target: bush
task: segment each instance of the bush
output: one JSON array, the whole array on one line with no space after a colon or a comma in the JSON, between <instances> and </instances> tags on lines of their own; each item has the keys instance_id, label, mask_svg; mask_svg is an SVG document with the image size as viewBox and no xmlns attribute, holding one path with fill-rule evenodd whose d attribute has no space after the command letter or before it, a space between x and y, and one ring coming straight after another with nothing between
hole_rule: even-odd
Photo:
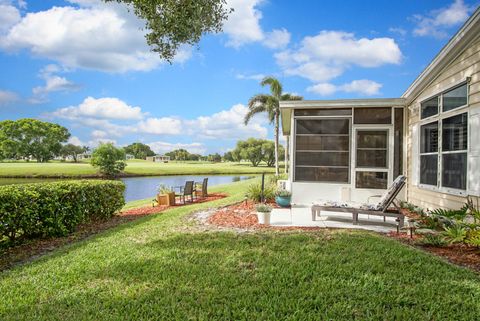
<instances>
[{"instance_id":1,"label":"bush","mask_svg":"<svg viewBox=\"0 0 480 321\"><path fill-rule=\"evenodd\" d=\"M443 233L443 234L448 242L452 244L456 243L460 243L464 241L466 239L467 235L467 230L464 226L455 225L450 227L446 227L444 232Z\"/></svg>"},{"instance_id":2,"label":"bush","mask_svg":"<svg viewBox=\"0 0 480 321\"><path fill-rule=\"evenodd\" d=\"M418 244L426 246L442 247L447 245L448 243L444 238L443 236L436 234L425 234L423 238L422 239L418 241Z\"/></svg>"},{"instance_id":3,"label":"bush","mask_svg":"<svg viewBox=\"0 0 480 321\"><path fill-rule=\"evenodd\" d=\"M259 204L257 205L256 206L256 211L262 213L270 213L272 211L272 207L268 205L264 204Z\"/></svg>"},{"instance_id":4,"label":"bush","mask_svg":"<svg viewBox=\"0 0 480 321\"><path fill-rule=\"evenodd\" d=\"M92 154L92 157L90 162L93 167L98 167L101 173L108 177L114 177L124 170L126 166L125 159L125 153L123 149L116 148L112 143L105 143L96 148Z\"/></svg>"},{"instance_id":5,"label":"bush","mask_svg":"<svg viewBox=\"0 0 480 321\"><path fill-rule=\"evenodd\" d=\"M292 193L290 191L282 189L280 189L276 191L275 195L281 197L291 197L292 195Z\"/></svg>"},{"instance_id":6,"label":"bush","mask_svg":"<svg viewBox=\"0 0 480 321\"><path fill-rule=\"evenodd\" d=\"M251 200L257 202L261 202L262 191L261 188L261 183L256 183L250 185L247 190L246 197ZM265 184L264 189L264 196L265 200L273 200L275 197L275 188L273 185L269 184Z\"/></svg>"},{"instance_id":7,"label":"bush","mask_svg":"<svg viewBox=\"0 0 480 321\"><path fill-rule=\"evenodd\" d=\"M123 207L125 185L118 181L107 181L83 180L81 181L70 181L47 183L24 184L0 186L0 240L7 238L13 241L20 236L29 238L36 237L63 236L74 230L78 224L98 219L105 219L112 216Z\"/></svg>"}]
</instances>

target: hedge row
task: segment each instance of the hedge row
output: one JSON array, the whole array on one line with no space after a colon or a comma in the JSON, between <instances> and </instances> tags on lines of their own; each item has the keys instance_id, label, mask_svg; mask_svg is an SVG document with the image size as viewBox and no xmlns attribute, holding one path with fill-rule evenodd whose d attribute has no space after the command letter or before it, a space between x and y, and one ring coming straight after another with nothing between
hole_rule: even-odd
<instances>
[{"instance_id":1,"label":"hedge row","mask_svg":"<svg viewBox=\"0 0 480 321\"><path fill-rule=\"evenodd\" d=\"M20 236L29 238L34 237L63 236L74 230L78 224L93 220L109 218L122 208L125 203L124 198L125 185L119 181L82 180L80 181L70 181L0 186L0 241L6 237L12 241Z\"/></svg>"}]
</instances>

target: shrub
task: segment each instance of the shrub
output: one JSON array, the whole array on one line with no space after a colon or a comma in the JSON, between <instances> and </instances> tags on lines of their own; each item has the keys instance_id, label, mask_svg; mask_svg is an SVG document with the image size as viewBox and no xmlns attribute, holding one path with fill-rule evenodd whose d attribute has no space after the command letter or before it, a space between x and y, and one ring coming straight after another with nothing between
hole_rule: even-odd
<instances>
[{"instance_id":1,"label":"shrub","mask_svg":"<svg viewBox=\"0 0 480 321\"><path fill-rule=\"evenodd\" d=\"M480 230L473 230L469 232L468 235L467 239L465 241L466 244L473 246L480 247Z\"/></svg>"},{"instance_id":2,"label":"shrub","mask_svg":"<svg viewBox=\"0 0 480 321\"><path fill-rule=\"evenodd\" d=\"M444 238L444 237L438 234L425 234L423 238L417 242L418 244L426 246L442 247L447 245L447 241Z\"/></svg>"},{"instance_id":3,"label":"shrub","mask_svg":"<svg viewBox=\"0 0 480 321\"><path fill-rule=\"evenodd\" d=\"M161 184L161 186L160 184L157 190L159 194L167 194L173 192L171 187L166 186L165 184Z\"/></svg>"},{"instance_id":4,"label":"shrub","mask_svg":"<svg viewBox=\"0 0 480 321\"><path fill-rule=\"evenodd\" d=\"M460 243L464 241L467 235L467 231L466 228L458 225L454 225L450 227L446 227L444 232L443 233L443 234L448 242L452 244L455 243Z\"/></svg>"},{"instance_id":5,"label":"shrub","mask_svg":"<svg viewBox=\"0 0 480 321\"><path fill-rule=\"evenodd\" d=\"M113 216L115 212L121 209L125 203L123 194L126 186L120 181L81 180L83 181L70 181L47 183L24 184L0 186L0 240L6 237L12 241L20 236L29 237L63 236L74 230L78 224L97 219L105 219Z\"/></svg>"},{"instance_id":6,"label":"shrub","mask_svg":"<svg viewBox=\"0 0 480 321\"><path fill-rule=\"evenodd\" d=\"M265 204L258 204L256 207L256 211L262 213L270 213L272 211L272 207Z\"/></svg>"},{"instance_id":7,"label":"shrub","mask_svg":"<svg viewBox=\"0 0 480 321\"><path fill-rule=\"evenodd\" d=\"M275 195L281 197L291 197L292 195L293 194L289 191L284 189L280 189L276 191Z\"/></svg>"},{"instance_id":8,"label":"shrub","mask_svg":"<svg viewBox=\"0 0 480 321\"><path fill-rule=\"evenodd\" d=\"M92 157L90 162L93 167L98 167L101 173L108 177L114 177L124 170L126 166L125 159L125 153L123 149L116 148L112 143L105 143L96 148L92 154Z\"/></svg>"},{"instance_id":9,"label":"shrub","mask_svg":"<svg viewBox=\"0 0 480 321\"><path fill-rule=\"evenodd\" d=\"M261 202L262 191L261 187L261 183L256 183L250 185L247 190L246 197L251 200L257 202ZM275 196L275 188L273 185L269 184L265 184L264 189L264 196L265 200L273 200Z\"/></svg>"}]
</instances>

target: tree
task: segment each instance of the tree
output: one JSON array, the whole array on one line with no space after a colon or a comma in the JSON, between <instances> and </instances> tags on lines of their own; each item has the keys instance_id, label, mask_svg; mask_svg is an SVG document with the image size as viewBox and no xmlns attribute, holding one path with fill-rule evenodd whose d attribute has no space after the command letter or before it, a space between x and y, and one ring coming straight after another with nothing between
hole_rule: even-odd
<instances>
[{"instance_id":1,"label":"tree","mask_svg":"<svg viewBox=\"0 0 480 321\"><path fill-rule=\"evenodd\" d=\"M79 146L72 144L67 144L63 146L60 152L60 153L63 157L67 157L70 156L73 158L74 162L77 162L77 159L78 155L83 153L86 152L85 147Z\"/></svg>"},{"instance_id":2,"label":"tree","mask_svg":"<svg viewBox=\"0 0 480 321\"><path fill-rule=\"evenodd\" d=\"M14 121L8 120L0 122L0 148L5 157L12 158L28 158L33 157L39 162L46 162L51 159L60 154L62 147L62 143L66 142L70 136L69 131L64 127L58 124L40 121L35 119L26 118Z\"/></svg>"},{"instance_id":3,"label":"tree","mask_svg":"<svg viewBox=\"0 0 480 321\"><path fill-rule=\"evenodd\" d=\"M302 100L302 97L290 94L283 94L283 89L281 84L275 77L266 77L260 83L262 87L266 86L270 86L270 95L264 94L258 94L249 99L248 106L249 110L244 119L245 125L249 122L253 116L259 113L267 113L269 121L274 124L274 133L275 155L275 170L277 177L279 174L279 133L279 125L280 113L279 102L286 100Z\"/></svg>"},{"instance_id":4,"label":"tree","mask_svg":"<svg viewBox=\"0 0 480 321\"><path fill-rule=\"evenodd\" d=\"M91 161L91 165L99 168L100 172L108 177L114 177L118 175L126 166L125 157L125 153L123 149L117 148L111 143L105 143L101 144L93 151Z\"/></svg>"},{"instance_id":5,"label":"tree","mask_svg":"<svg viewBox=\"0 0 480 321\"><path fill-rule=\"evenodd\" d=\"M212 154L208 155L207 160L210 162L221 162L222 159L220 154L218 153L214 153L216 154Z\"/></svg>"},{"instance_id":6,"label":"tree","mask_svg":"<svg viewBox=\"0 0 480 321\"><path fill-rule=\"evenodd\" d=\"M245 141L238 141L235 151L243 159L250 161L254 167L257 167L264 158L263 148L264 140L256 139L254 138L250 138Z\"/></svg>"},{"instance_id":7,"label":"tree","mask_svg":"<svg viewBox=\"0 0 480 321\"><path fill-rule=\"evenodd\" d=\"M181 160L186 161L184 160L189 160L190 155L191 155L187 150L183 149L176 149L178 150L174 150L165 154L166 156L170 156L171 160Z\"/></svg>"},{"instance_id":8,"label":"tree","mask_svg":"<svg viewBox=\"0 0 480 321\"><path fill-rule=\"evenodd\" d=\"M138 142L136 142L124 147L124 149L127 154L131 154L133 155L135 159L145 159L150 156L154 156L155 154L148 145Z\"/></svg>"},{"instance_id":9,"label":"tree","mask_svg":"<svg viewBox=\"0 0 480 321\"><path fill-rule=\"evenodd\" d=\"M223 22L228 18L228 14L234 10L227 7L226 0L206 0L184 1L158 0L103 0L106 2L114 2L123 3L133 10L137 16L145 21L145 27L148 31L145 37L154 52L158 53L161 58L171 62L182 44L194 45L199 43L201 37L207 33L214 33L222 31Z\"/></svg>"},{"instance_id":10,"label":"tree","mask_svg":"<svg viewBox=\"0 0 480 321\"><path fill-rule=\"evenodd\" d=\"M227 151L229 152L224 153L223 160L227 162L234 162L234 157L232 151Z\"/></svg>"},{"instance_id":11,"label":"tree","mask_svg":"<svg viewBox=\"0 0 480 321\"><path fill-rule=\"evenodd\" d=\"M266 163L268 167L273 167L275 164L275 146L274 142L267 140L265 140L262 146L264 158L263 159ZM284 153L284 149L282 145L278 145L278 151L279 155L283 154Z\"/></svg>"}]
</instances>

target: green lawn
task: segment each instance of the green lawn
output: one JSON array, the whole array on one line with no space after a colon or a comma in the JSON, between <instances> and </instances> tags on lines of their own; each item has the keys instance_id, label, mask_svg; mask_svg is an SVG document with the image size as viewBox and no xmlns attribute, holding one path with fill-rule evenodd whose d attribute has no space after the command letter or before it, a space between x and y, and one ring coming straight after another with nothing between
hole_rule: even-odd
<instances>
[{"instance_id":1,"label":"green lawn","mask_svg":"<svg viewBox=\"0 0 480 321\"><path fill-rule=\"evenodd\" d=\"M245 188L250 182L241 182L213 189L231 192L231 197L219 201L178 208L117 227L90 239L65 248L31 263L0 274L0 320L311 320L477 320L480 313L480 277L470 271L450 265L431 255L373 233L344 231L231 233L227 232L198 232L184 218L189 212L214 205L218 206L242 199Z\"/></svg>"},{"instance_id":2,"label":"green lawn","mask_svg":"<svg viewBox=\"0 0 480 321\"><path fill-rule=\"evenodd\" d=\"M250 163L216 163L194 162L180 162L158 163L137 160L132 161L128 161L125 173L132 175L179 175L183 174L187 175L194 174L253 174L265 172L273 172L275 169L264 166L256 167L251 166ZM97 174L97 170L87 163L83 162L79 163L71 163L51 162L47 163L25 162L8 162L4 163L0 163L0 177L58 177L62 176L67 177L92 176Z\"/></svg>"}]
</instances>

